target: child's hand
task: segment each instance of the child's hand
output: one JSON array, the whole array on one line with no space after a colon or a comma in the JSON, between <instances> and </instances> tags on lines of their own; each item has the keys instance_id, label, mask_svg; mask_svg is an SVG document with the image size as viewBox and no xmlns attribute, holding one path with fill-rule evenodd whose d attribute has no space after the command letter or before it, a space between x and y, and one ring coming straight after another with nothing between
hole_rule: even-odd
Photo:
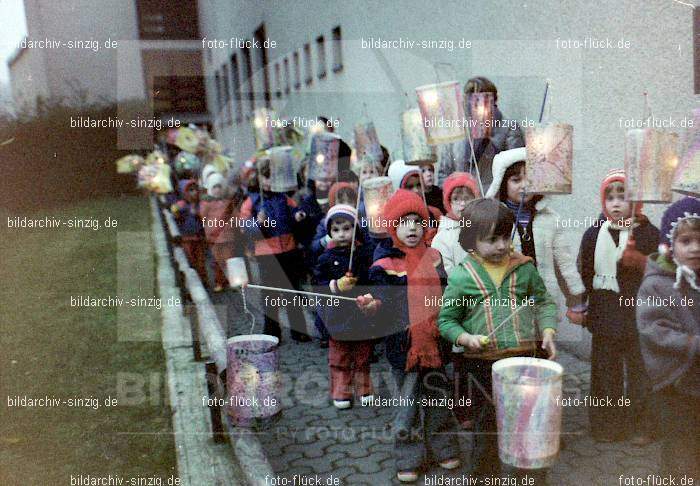
<instances>
[{"instance_id":1,"label":"child's hand","mask_svg":"<svg viewBox=\"0 0 700 486\"><path fill-rule=\"evenodd\" d=\"M352 289L356 284L358 279L355 277L346 275L337 280L337 287L340 292L346 292Z\"/></svg>"},{"instance_id":2,"label":"child's hand","mask_svg":"<svg viewBox=\"0 0 700 486\"><path fill-rule=\"evenodd\" d=\"M263 225L267 219L267 216L263 209L262 210L258 212L257 218L257 222L261 225Z\"/></svg>"},{"instance_id":3,"label":"child's hand","mask_svg":"<svg viewBox=\"0 0 700 486\"><path fill-rule=\"evenodd\" d=\"M300 222L304 219L306 218L306 213L303 211L299 211L295 213L294 217L296 221L296 222Z\"/></svg>"},{"instance_id":4,"label":"child's hand","mask_svg":"<svg viewBox=\"0 0 700 486\"><path fill-rule=\"evenodd\" d=\"M485 338L487 336L477 335L472 335L465 332L459 336L456 342L457 345L464 347L473 352L479 351L482 347L482 338Z\"/></svg>"},{"instance_id":5,"label":"child's hand","mask_svg":"<svg viewBox=\"0 0 700 486\"><path fill-rule=\"evenodd\" d=\"M364 294L366 295L356 297L356 301L358 306L363 313L367 314L371 314L375 313L381 304L381 301L375 299L369 294Z\"/></svg>"},{"instance_id":6,"label":"child's hand","mask_svg":"<svg viewBox=\"0 0 700 486\"><path fill-rule=\"evenodd\" d=\"M555 330L548 328L543 331L542 349L546 350L548 353L548 359L552 360L556 358L556 347L554 341Z\"/></svg>"}]
</instances>

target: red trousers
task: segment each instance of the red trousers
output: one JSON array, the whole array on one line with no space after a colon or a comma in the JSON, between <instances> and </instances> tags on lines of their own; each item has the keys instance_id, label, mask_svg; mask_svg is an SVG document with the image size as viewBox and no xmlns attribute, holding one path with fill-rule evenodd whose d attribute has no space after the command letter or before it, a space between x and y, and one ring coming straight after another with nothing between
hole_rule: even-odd
<instances>
[{"instance_id":1,"label":"red trousers","mask_svg":"<svg viewBox=\"0 0 700 486\"><path fill-rule=\"evenodd\" d=\"M373 394L370 373L370 360L373 350L373 341L337 341L331 338L329 342L329 359L331 394L331 399L342 400L353 399L353 383L358 396Z\"/></svg>"},{"instance_id":2,"label":"red trousers","mask_svg":"<svg viewBox=\"0 0 700 486\"><path fill-rule=\"evenodd\" d=\"M208 280L206 268L206 247L203 239L183 239L181 242L181 246L188 259L190 265L197 273L203 285L208 286Z\"/></svg>"},{"instance_id":3,"label":"red trousers","mask_svg":"<svg viewBox=\"0 0 700 486\"><path fill-rule=\"evenodd\" d=\"M228 282L225 271L226 271L226 261L234 256L234 251L233 242L228 242L224 243L211 243L209 244L214 260L215 286L228 287Z\"/></svg>"}]
</instances>

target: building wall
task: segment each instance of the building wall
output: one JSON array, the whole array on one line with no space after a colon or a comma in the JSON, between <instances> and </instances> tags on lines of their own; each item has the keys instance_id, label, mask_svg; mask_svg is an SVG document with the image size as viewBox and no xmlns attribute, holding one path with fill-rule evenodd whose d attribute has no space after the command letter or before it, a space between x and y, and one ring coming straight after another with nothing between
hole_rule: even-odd
<instances>
[{"instance_id":1,"label":"building wall","mask_svg":"<svg viewBox=\"0 0 700 486\"><path fill-rule=\"evenodd\" d=\"M16 108L21 111L26 110L31 112L35 111L37 99L40 97L45 100L49 98L49 90L46 75L44 59L44 51L38 50L24 49L16 54L12 61L10 71L10 84L13 102Z\"/></svg>"},{"instance_id":2,"label":"building wall","mask_svg":"<svg viewBox=\"0 0 700 486\"><path fill-rule=\"evenodd\" d=\"M625 128L619 119L640 119L644 113L643 92L647 91L654 116L680 122L694 106L693 79L692 8L679 2L651 1L583 2L551 0L524 3L519 1L479 2L353 2L300 1L282 8L278 2L257 2L254 8L245 8L242 3L222 1L201 2L201 34L209 39L250 38L258 25L264 21L268 36L278 44L270 53L271 63L300 50L310 41L315 60L314 40L319 34L326 37L326 59L330 62L330 32L335 25L342 26L344 67L340 73L329 71L326 77L300 89L272 103L280 115L310 117L322 114L340 119L339 133L349 141L354 123L365 113L375 122L381 142L394 152L399 146L398 115L407 102L403 92L408 92L411 106L415 106L414 87L437 81L432 63L443 62L452 66L439 66L439 80L457 79L463 82L476 74L491 78L499 88L499 106L506 116L518 120L538 117L545 81L552 80L550 120L566 121L574 125L575 170L573 196L553 198L555 207L574 224L599 213L598 185L608 169L623 166ZM242 159L254 151L250 120L223 122L224 115L216 117L217 136ZM364 49L361 41L369 38L454 41L454 49ZM207 75L213 78L215 70L230 62L231 48L216 48L205 54ZM576 40L583 43L587 37L612 43L613 48L565 48L562 41ZM568 326L562 334L585 353L588 347L587 333ZM576 251L585 227L563 229ZM216 106L215 87L210 78L207 83L209 106ZM663 206L647 205L652 221L657 223ZM461 38L472 41L471 49L458 49Z\"/></svg>"}]
</instances>

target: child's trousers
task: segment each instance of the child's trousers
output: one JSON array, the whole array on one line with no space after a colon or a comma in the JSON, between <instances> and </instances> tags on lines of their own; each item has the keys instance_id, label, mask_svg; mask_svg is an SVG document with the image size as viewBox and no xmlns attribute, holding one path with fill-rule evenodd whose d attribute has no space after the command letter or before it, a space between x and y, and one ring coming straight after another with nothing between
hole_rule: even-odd
<instances>
[{"instance_id":1,"label":"child's trousers","mask_svg":"<svg viewBox=\"0 0 700 486\"><path fill-rule=\"evenodd\" d=\"M183 238L181 244L183 250L186 255L191 266L197 273L203 285L207 287L209 283L206 268L206 246L204 240L200 238L196 239L189 239Z\"/></svg>"},{"instance_id":2,"label":"child's trousers","mask_svg":"<svg viewBox=\"0 0 700 486\"><path fill-rule=\"evenodd\" d=\"M353 383L358 396L373 394L370 373L370 360L373 350L373 341L338 341L331 338L329 342L329 359L331 394L331 398L337 400L348 400L353 398Z\"/></svg>"},{"instance_id":3,"label":"child's trousers","mask_svg":"<svg viewBox=\"0 0 700 486\"><path fill-rule=\"evenodd\" d=\"M214 261L215 285L221 287L228 287L228 281L225 273L226 269L226 261L234 256L234 244L232 241L227 243L210 243L210 247Z\"/></svg>"},{"instance_id":4,"label":"child's trousers","mask_svg":"<svg viewBox=\"0 0 700 486\"><path fill-rule=\"evenodd\" d=\"M683 476L694 479L693 484L700 484L700 417L700 398L677 392L672 385L658 392L660 407L663 438L661 442L661 471L664 476L673 476L676 480L676 484L681 484Z\"/></svg>"},{"instance_id":5,"label":"child's trousers","mask_svg":"<svg viewBox=\"0 0 700 486\"><path fill-rule=\"evenodd\" d=\"M440 461L459 457L459 445L455 434L457 430L456 423L449 408L444 404L451 396L449 381L443 369L424 369L408 372L394 368L393 373L399 392L399 397L404 402L397 407L393 426L395 462L397 471L414 471L430 458ZM421 404L423 398L427 403ZM440 399L445 399L441 404Z\"/></svg>"}]
</instances>

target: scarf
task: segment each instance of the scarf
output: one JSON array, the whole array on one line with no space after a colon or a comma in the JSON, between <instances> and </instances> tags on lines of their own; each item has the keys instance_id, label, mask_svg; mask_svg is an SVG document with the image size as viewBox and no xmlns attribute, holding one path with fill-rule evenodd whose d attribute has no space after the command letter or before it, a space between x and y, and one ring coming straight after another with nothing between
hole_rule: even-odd
<instances>
[{"instance_id":1,"label":"scarf","mask_svg":"<svg viewBox=\"0 0 700 486\"><path fill-rule=\"evenodd\" d=\"M442 295L442 287L435 263L439 261L435 250L427 247L422 244L413 248L400 245L400 249L405 255L407 278L408 307L409 313L409 332L410 346L407 357L406 366L406 372L416 367L427 368L439 368L442 364L438 345L440 337L437 324L437 317L441 307L426 306L425 301L437 302ZM434 301L431 297L438 297Z\"/></svg>"},{"instance_id":2,"label":"scarf","mask_svg":"<svg viewBox=\"0 0 700 486\"><path fill-rule=\"evenodd\" d=\"M523 228L527 227L532 217L532 210L528 206L528 204L523 204L522 208L520 208L520 202L516 203L506 200L505 203L508 208L512 211L514 215L517 219L516 223ZM519 207L520 211L518 212Z\"/></svg>"},{"instance_id":3,"label":"scarf","mask_svg":"<svg viewBox=\"0 0 700 486\"><path fill-rule=\"evenodd\" d=\"M619 294L620 290L617 278L617 262L621 259L629 238L630 231L629 227L616 225L608 219L601 225L596 242L594 257L594 269L593 288L600 290L610 290ZM609 229L619 230L619 241L617 246L616 246Z\"/></svg>"},{"instance_id":4,"label":"scarf","mask_svg":"<svg viewBox=\"0 0 700 486\"><path fill-rule=\"evenodd\" d=\"M673 260L676 265L676 280L674 284L674 288L680 289L682 281L685 280L690 286L692 288L697 291L700 291L700 281L698 281L698 276L693 270L686 266L678 263L674 256Z\"/></svg>"}]
</instances>

